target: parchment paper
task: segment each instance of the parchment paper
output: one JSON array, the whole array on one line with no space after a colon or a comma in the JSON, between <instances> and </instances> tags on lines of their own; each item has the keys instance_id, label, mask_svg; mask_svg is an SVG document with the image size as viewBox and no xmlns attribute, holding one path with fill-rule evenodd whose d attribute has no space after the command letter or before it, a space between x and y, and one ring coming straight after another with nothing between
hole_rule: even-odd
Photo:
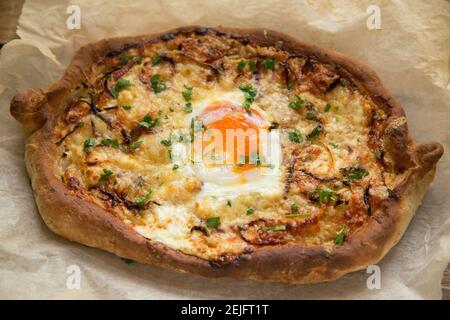
<instances>
[{"instance_id":1,"label":"parchment paper","mask_svg":"<svg viewBox=\"0 0 450 320\"><path fill-rule=\"evenodd\" d=\"M198 299L208 298L269 299L335 298L350 299L358 298L381 299L403 298L421 299L440 298L442 273L450 258L450 160L450 97L449 70L450 34L450 2L446 1L298 1L219 0L199 1L123 1L89 0L69 1L44 0L25 2L17 33L22 39L12 41L1 50L0 69L0 298L95 298ZM76 49L85 43L107 37L152 33L187 24L200 24L210 26L262 27L274 29L348 53L372 66L405 108L413 137L417 141L437 140L444 144L446 152L439 164L437 176L403 239L381 262L381 289L368 290L366 283L369 274L362 270L331 283L298 286L230 280L212 280L135 263L129 264L109 253L70 242L55 235L44 225L37 212L23 161L23 139L19 126L9 114L9 101L17 91L32 87L45 87L59 77ZM71 3L81 7L81 30L66 29L67 8ZM381 30L370 30L366 27L367 7L374 4L381 8ZM80 268L80 289L73 289L71 264Z\"/></svg>"}]
</instances>

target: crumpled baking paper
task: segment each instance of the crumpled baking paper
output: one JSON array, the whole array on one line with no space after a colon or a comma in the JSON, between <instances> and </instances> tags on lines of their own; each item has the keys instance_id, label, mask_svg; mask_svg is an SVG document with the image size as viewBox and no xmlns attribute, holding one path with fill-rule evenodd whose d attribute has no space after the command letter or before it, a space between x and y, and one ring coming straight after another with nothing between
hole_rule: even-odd
<instances>
[{"instance_id":1,"label":"crumpled baking paper","mask_svg":"<svg viewBox=\"0 0 450 320\"><path fill-rule=\"evenodd\" d=\"M94 298L113 299L222 299L438 299L442 296L440 283L443 271L450 259L450 160L450 95L449 72L450 32L450 1L306 1L210 0L135 1L44 0L25 2L17 31L21 39L11 41L1 50L0 67L0 298L13 299ZM376 71L405 109L413 138L419 142L434 140L442 143L447 150L438 166L436 178L403 238L379 264L381 275L381 288L369 289L367 282L371 275L364 270L346 276L334 282L311 285L290 285L232 280L212 280L136 263L129 264L112 254L70 242L54 234L44 225L37 211L23 162L23 138L19 126L9 114L9 101L16 92L32 87L46 87L60 76L77 48L84 44L107 37L148 34L190 24L199 24L208 26L259 27L281 31L296 37L330 47L364 61ZM81 29L69 30L66 26L68 5L78 5L81 11ZM369 5L375 5L380 9L381 29L372 30L367 27L367 19L373 15Z\"/></svg>"}]
</instances>

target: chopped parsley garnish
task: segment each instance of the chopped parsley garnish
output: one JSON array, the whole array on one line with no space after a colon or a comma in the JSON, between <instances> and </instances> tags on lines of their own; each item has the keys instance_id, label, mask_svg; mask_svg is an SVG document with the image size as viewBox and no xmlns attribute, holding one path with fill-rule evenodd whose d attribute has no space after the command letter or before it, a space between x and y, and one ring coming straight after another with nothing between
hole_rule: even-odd
<instances>
[{"instance_id":1,"label":"chopped parsley garnish","mask_svg":"<svg viewBox=\"0 0 450 320\"><path fill-rule=\"evenodd\" d=\"M112 97L116 99L117 99L120 91L128 89L131 85L131 82L128 80L122 78L117 81L114 87L110 88L109 87L109 92Z\"/></svg>"},{"instance_id":2,"label":"chopped parsley garnish","mask_svg":"<svg viewBox=\"0 0 450 320\"><path fill-rule=\"evenodd\" d=\"M246 61L240 60L237 67L238 70L241 71L245 68L245 62Z\"/></svg>"},{"instance_id":3,"label":"chopped parsley garnish","mask_svg":"<svg viewBox=\"0 0 450 320\"><path fill-rule=\"evenodd\" d=\"M172 168L173 171L177 170L178 168L179 170L179 165L178 164L174 164Z\"/></svg>"},{"instance_id":4,"label":"chopped parsley garnish","mask_svg":"<svg viewBox=\"0 0 450 320\"><path fill-rule=\"evenodd\" d=\"M256 65L254 61L253 60L249 60L248 63L249 70L253 73L257 72L257 70L258 70Z\"/></svg>"},{"instance_id":5,"label":"chopped parsley garnish","mask_svg":"<svg viewBox=\"0 0 450 320\"><path fill-rule=\"evenodd\" d=\"M135 203L138 207L142 208L147 204L150 199L150 194L151 196L152 191L150 188L145 195L137 198L135 202Z\"/></svg>"},{"instance_id":6,"label":"chopped parsley garnish","mask_svg":"<svg viewBox=\"0 0 450 320\"><path fill-rule=\"evenodd\" d=\"M221 221L220 222L220 217L211 217L206 220L206 226L209 228L216 228L220 225Z\"/></svg>"},{"instance_id":7,"label":"chopped parsley garnish","mask_svg":"<svg viewBox=\"0 0 450 320\"><path fill-rule=\"evenodd\" d=\"M136 150L137 149L141 146L143 142L142 140L137 140L139 141L136 141L130 145L129 149L132 151Z\"/></svg>"},{"instance_id":8,"label":"chopped parsley garnish","mask_svg":"<svg viewBox=\"0 0 450 320\"><path fill-rule=\"evenodd\" d=\"M288 214L284 217L289 218L296 218L298 217L305 218L311 215L309 214L311 213L298 213L294 214Z\"/></svg>"},{"instance_id":9,"label":"chopped parsley garnish","mask_svg":"<svg viewBox=\"0 0 450 320\"><path fill-rule=\"evenodd\" d=\"M159 119L157 118L153 118L149 115L146 115L142 120L137 123L142 127L146 129L150 129L158 125L159 123Z\"/></svg>"},{"instance_id":10,"label":"chopped parsley garnish","mask_svg":"<svg viewBox=\"0 0 450 320\"><path fill-rule=\"evenodd\" d=\"M374 153L374 154L377 159L381 159L383 154L382 151L378 150L377 149Z\"/></svg>"},{"instance_id":11,"label":"chopped parsley garnish","mask_svg":"<svg viewBox=\"0 0 450 320\"><path fill-rule=\"evenodd\" d=\"M275 60L271 58L267 58L262 61L262 63L263 67L268 70L273 70L275 66Z\"/></svg>"},{"instance_id":12,"label":"chopped parsley garnish","mask_svg":"<svg viewBox=\"0 0 450 320\"><path fill-rule=\"evenodd\" d=\"M286 225L280 225L276 226L264 226L262 229L262 230L267 231L282 231L286 230Z\"/></svg>"},{"instance_id":13,"label":"chopped parsley garnish","mask_svg":"<svg viewBox=\"0 0 450 320\"><path fill-rule=\"evenodd\" d=\"M166 140L161 140L161 144L167 147L171 146L172 144L171 140L165 139Z\"/></svg>"},{"instance_id":14,"label":"chopped parsley garnish","mask_svg":"<svg viewBox=\"0 0 450 320\"><path fill-rule=\"evenodd\" d=\"M103 169L103 172L100 177L99 181L102 182L106 181L113 173L113 171L107 169Z\"/></svg>"},{"instance_id":15,"label":"chopped parsley garnish","mask_svg":"<svg viewBox=\"0 0 450 320\"><path fill-rule=\"evenodd\" d=\"M313 192L312 191L312 195L317 195L317 200L319 204L321 204L330 201L335 201L336 199L335 193L331 190L327 188L323 188L322 190L317 190Z\"/></svg>"},{"instance_id":16,"label":"chopped parsley garnish","mask_svg":"<svg viewBox=\"0 0 450 320\"><path fill-rule=\"evenodd\" d=\"M307 112L306 114L306 118L309 120L315 120L317 119L314 113L310 112Z\"/></svg>"},{"instance_id":17,"label":"chopped parsley garnish","mask_svg":"<svg viewBox=\"0 0 450 320\"><path fill-rule=\"evenodd\" d=\"M290 141L299 143L304 141L304 138L300 131L296 130L298 129L293 129L295 130L291 132L288 135L288 137Z\"/></svg>"},{"instance_id":18,"label":"chopped parsley garnish","mask_svg":"<svg viewBox=\"0 0 450 320\"><path fill-rule=\"evenodd\" d=\"M350 168L346 173L345 178L352 180L358 180L369 175L369 173L366 169L358 167L354 168Z\"/></svg>"},{"instance_id":19,"label":"chopped parsley garnish","mask_svg":"<svg viewBox=\"0 0 450 320\"><path fill-rule=\"evenodd\" d=\"M308 139L312 139L317 136L322 132L323 128L320 126L318 126L314 128L308 136Z\"/></svg>"},{"instance_id":20,"label":"chopped parsley garnish","mask_svg":"<svg viewBox=\"0 0 450 320\"><path fill-rule=\"evenodd\" d=\"M184 110L186 113L190 113L193 111L192 102L191 104L193 89L193 87L185 87L185 89L182 93L183 97L186 102L184 109Z\"/></svg>"},{"instance_id":21,"label":"chopped parsley garnish","mask_svg":"<svg viewBox=\"0 0 450 320\"><path fill-rule=\"evenodd\" d=\"M161 92L165 90L166 88L166 86L164 82L161 78L161 75L157 74L156 74L154 75L153 75L150 81L153 90L156 94Z\"/></svg>"},{"instance_id":22,"label":"chopped parsley garnish","mask_svg":"<svg viewBox=\"0 0 450 320\"><path fill-rule=\"evenodd\" d=\"M246 215L252 215L253 214L255 210L252 208L248 208L246 212Z\"/></svg>"},{"instance_id":23,"label":"chopped parsley garnish","mask_svg":"<svg viewBox=\"0 0 450 320\"><path fill-rule=\"evenodd\" d=\"M298 213L298 207L296 203L292 203L290 207L291 211L291 212L296 213Z\"/></svg>"},{"instance_id":24,"label":"chopped parsley garnish","mask_svg":"<svg viewBox=\"0 0 450 320\"><path fill-rule=\"evenodd\" d=\"M84 126L84 122L80 121L82 122L79 122L76 126L76 128L83 128Z\"/></svg>"},{"instance_id":25,"label":"chopped parsley garnish","mask_svg":"<svg viewBox=\"0 0 450 320\"><path fill-rule=\"evenodd\" d=\"M127 111L128 111L133 107L129 105L125 105L121 107L123 108L123 109Z\"/></svg>"},{"instance_id":26,"label":"chopped parsley garnish","mask_svg":"<svg viewBox=\"0 0 450 320\"><path fill-rule=\"evenodd\" d=\"M339 230L334 239L334 243L337 245L342 245L347 235L348 231L347 227L345 226Z\"/></svg>"},{"instance_id":27,"label":"chopped parsley garnish","mask_svg":"<svg viewBox=\"0 0 450 320\"><path fill-rule=\"evenodd\" d=\"M182 93L182 95L185 101L187 102L191 102L192 99L193 87L185 87L185 89Z\"/></svg>"},{"instance_id":28,"label":"chopped parsley garnish","mask_svg":"<svg viewBox=\"0 0 450 320\"><path fill-rule=\"evenodd\" d=\"M108 139L103 139L101 142L101 144L105 146L109 146L113 148L119 148L119 141L116 139L112 139L106 138Z\"/></svg>"},{"instance_id":29,"label":"chopped parsley garnish","mask_svg":"<svg viewBox=\"0 0 450 320\"><path fill-rule=\"evenodd\" d=\"M137 56L139 57L136 57L136 62L138 65L142 64L143 58L141 56Z\"/></svg>"},{"instance_id":30,"label":"chopped parsley garnish","mask_svg":"<svg viewBox=\"0 0 450 320\"><path fill-rule=\"evenodd\" d=\"M232 207L232 204L230 200L227 200L227 205L228 207Z\"/></svg>"},{"instance_id":31,"label":"chopped parsley garnish","mask_svg":"<svg viewBox=\"0 0 450 320\"><path fill-rule=\"evenodd\" d=\"M152 61L152 65L155 66L159 64L160 64L160 63L162 60L161 55L158 53L157 53L153 56Z\"/></svg>"},{"instance_id":32,"label":"chopped parsley garnish","mask_svg":"<svg viewBox=\"0 0 450 320\"><path fill-rule=\"evenodd\" d=\"M83 151L86 152L88 151L90 147L95 147L96 145L96 140L93 138L89 138L85 140L84 143L83 147Z\"/></svg>"},{"instance_id":33,"label":"chopped parsley garnish","mask_svg":"<svg viewBox=\"0 0 450 320\"><path fill-rule=\"evenodd\" d=\"M327 103L324 108L324 112L328 112L330 110L331 106L329 103Z\"/></svg>"},{"instance_id":34,"label":"chopped parsley garnish","mask_svg":"<svg viewBox=\"0 0 450 320\"><path fill-rule=\"evenodd\" d=\"M341 77L340 80L340 84L341 82L342 86L347 87L349 84L349 80L346 78Z\"/></svg>"},{"instance_id":35,"label":"chopped parsley garnish","mask_svg":"<svg viewBox=\"0 0 450 320\"><path fill-rule=\"evenodd\" d=\"M300 96L296 95L294 100L289 102L289 107L295 110L299 110L302 106L309 103L308 101L301 98Z\"/></svg>"},{"instance_id":36,"label":"chopped parsley garnish","mask_svg":"<svg viewBox=\"0 0 450 320\"><path fill-rule=\"evenodd\" d=\"M193 103L189 102L185 104L184 111L186 113L192 113L193 109L192 104Z\"/></svg>"},{"instance_id":37,"label":"chopped parsley garnish","mask_svg":"<svg viewBox=\"0 0 450 320\"><path fill-rule=\"evenodd\" d=\"M250 84L240 85L239 89L244 92L244 107L248 114L251 114L251 105L254 101L257 94L257 90Z\"/></svg>"},{"instance_id":38,"label":"chopped parsley garnish","mask_svg":"<svg viewBox=\"0 0 450 320\"><path fill-rule=\"evenodd\" d=\"M121 63L123 64L127 64L130 60L131 59L127 56L122 56L119 58Z\"/></svg>"}]
</instances>

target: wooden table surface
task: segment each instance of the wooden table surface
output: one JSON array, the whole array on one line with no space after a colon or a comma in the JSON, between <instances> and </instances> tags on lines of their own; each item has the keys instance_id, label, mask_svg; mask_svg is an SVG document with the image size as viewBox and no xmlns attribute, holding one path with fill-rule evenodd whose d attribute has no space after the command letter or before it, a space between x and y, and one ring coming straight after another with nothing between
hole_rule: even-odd
<instances>
[{"instance_id":1,"label":"wooden table surface","mask_svg":"<svg viewBox=\"0 0 450 320\"><path fill-rule=\"evenodd\" d=\"M24 0L13 0L9 1L0 1L0 48L7 42L13 39L17 38L16 31L17 22L19 17ZM450 264L449 264L443 275L442 283L443 300L450 300Z\"/></svg>"}]
</instances>

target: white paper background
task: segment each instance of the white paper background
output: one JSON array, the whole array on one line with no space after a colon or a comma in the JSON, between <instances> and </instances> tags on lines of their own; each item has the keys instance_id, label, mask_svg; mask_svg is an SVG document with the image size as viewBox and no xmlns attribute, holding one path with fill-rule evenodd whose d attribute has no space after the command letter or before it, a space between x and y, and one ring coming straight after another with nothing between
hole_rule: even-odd
<instances>
[{"instance_id":1,"label":"white paper background","mask_svg":"<svg viewBox=\"0 0 450 320\"><path fill-rule=\"evenodd\" d=\"M22 39L12 41L1 50L0 61L0 298L92 298L199 299L210 298L265 299L353 299L358 298L383 299L439 299L441 295L440 283L443 271L450 259L450 162L448 153L450 144L450 94L449 71L450 33L450 2L446 1L286 1L231 0L187 1L94 1L90 0L68 1L47 0L25 2L17 33ZM314 285L295 286L247 281L205 279L197 276L181 274L137 263L128 265L114 255L67 241L50 232L38 216L23 163L23 141L19 126L9 114L9 101L17 91L33 87L46 87L60 76L76 49L85 43L107 37L153 33L188 24L200 24L210 26L260 27L273 29L347 53L365 62L378 72L386 85L404 106L412 134L416 141L436 140L443 144L446 151L439 164L437 176L403 239L381 262L382 286L381 290L369 290L366 286L367 274L363 271L348 275L336 282ZM81 30L66 30L66 9L70 3L81 7ZM368 30L366 8L375 3L381 8L382 30ZM75 264L81 268L81 290L68 290L66 268Z\"/></svg>"}]
</instances>

